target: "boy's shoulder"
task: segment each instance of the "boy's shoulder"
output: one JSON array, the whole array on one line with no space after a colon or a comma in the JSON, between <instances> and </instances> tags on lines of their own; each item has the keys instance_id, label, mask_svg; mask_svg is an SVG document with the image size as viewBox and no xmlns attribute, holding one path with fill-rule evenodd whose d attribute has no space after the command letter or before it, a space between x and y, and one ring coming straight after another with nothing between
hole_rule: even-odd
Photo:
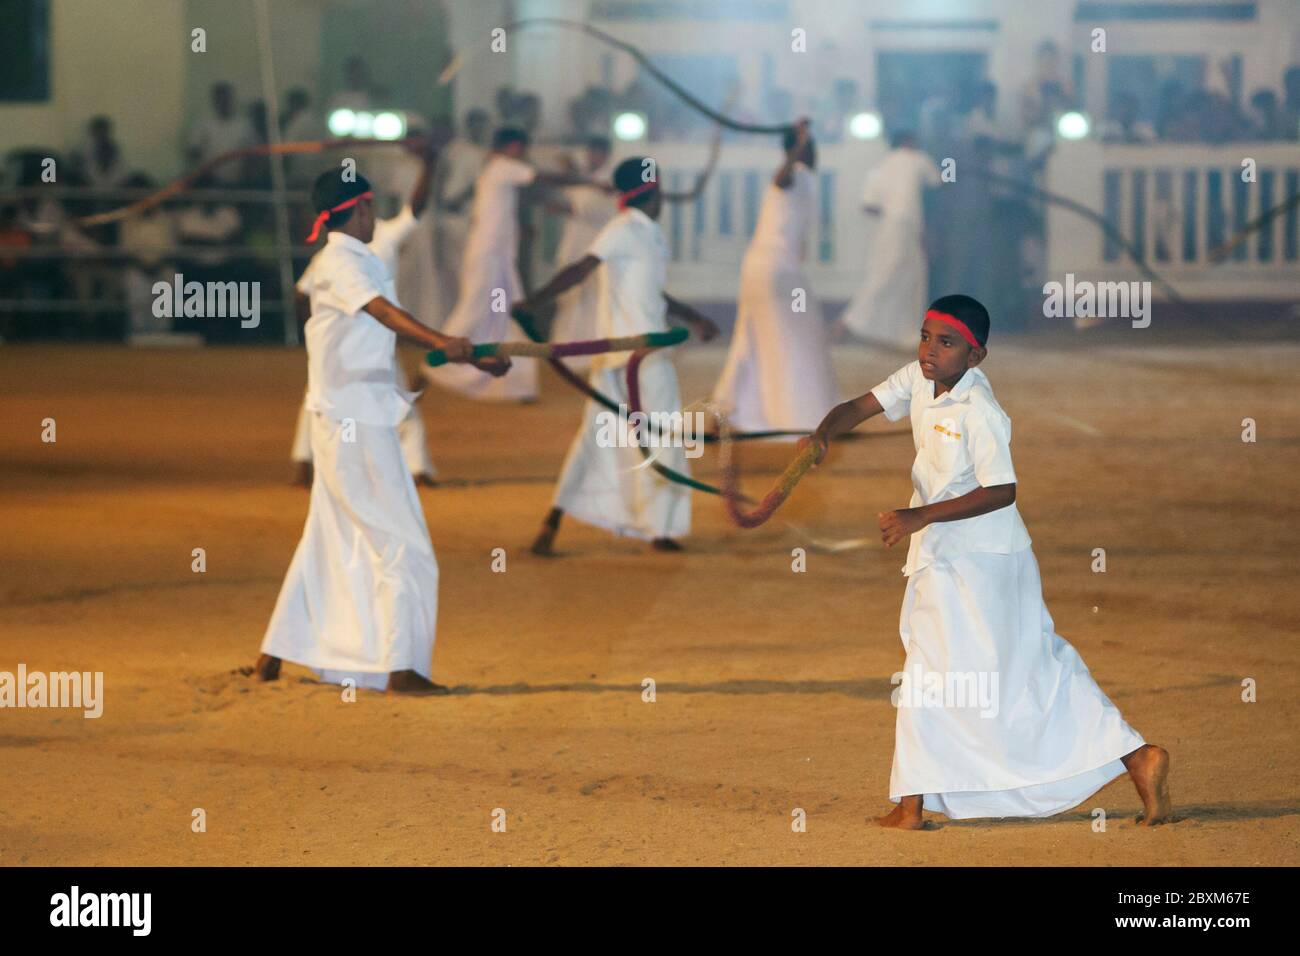
<instances>
[{"instance_id":1,"label":"boy's shoulder","mask_svg":"<svg viewBox=\"0 0 1300 956\"><path fill-rule=\"evenodd\" d=\"M993 391L991 383L986 375L977 368L971 371L975 376L967 393L968 402L973 412L987 419L998 421L1009 426L1010 418L998 401Z\"/></svg>"}]
</instances>

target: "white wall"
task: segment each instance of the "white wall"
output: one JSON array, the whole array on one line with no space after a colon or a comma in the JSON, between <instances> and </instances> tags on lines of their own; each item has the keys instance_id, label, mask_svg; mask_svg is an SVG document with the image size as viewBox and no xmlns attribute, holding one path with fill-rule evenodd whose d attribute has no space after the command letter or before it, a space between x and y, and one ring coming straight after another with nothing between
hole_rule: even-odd
<instances>
[{"instance_id":1,"label":"white wall","mask_svg":"<svg viewBox=\"0 0 1300 956\"><path fill-rule=\"evenodd\" d=\"M184 0L187 29L202 27L207 31L207 54L186 54L184 106L187 114L182 120L182 127L190 117L208 114L210 86L221 79L233 83L241 109L254 99L264 99L254 5L254 0ZM324 4L317 0L270 0L272 48L276 82L280 94L294 86L304 86L315 95L320 83L321 10ZM161 0L166 6L178 0Z\"/></svg>"},{"instance_id":2,"label":"white wall","mask_svg":"<svg viewBox=\"0 0 1300 956\"><path fill-rule=\"evenodd\" d=\"M0 104L0 153L21 146L44 146L64 150L81 143L87 118L102 113L113 118L128 163L158 174L173 171L178 153L177 119L183 98L185 60L189 47L183 3L173 0L53 0L51 14L51 100L34 104Z\"/></svg>"}]
</instances>

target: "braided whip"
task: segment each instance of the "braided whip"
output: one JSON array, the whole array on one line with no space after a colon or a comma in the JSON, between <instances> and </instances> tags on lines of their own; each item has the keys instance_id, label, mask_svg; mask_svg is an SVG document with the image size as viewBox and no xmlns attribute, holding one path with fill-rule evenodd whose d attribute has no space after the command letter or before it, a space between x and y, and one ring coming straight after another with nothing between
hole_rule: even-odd
<instances>
[{"instance_id":1,"label":"braided whip","mask_svg":"<svg viewBox=\"0 0 1300 956\"><path fill-rule=\"evenodd\" d=\"M473 346L473 359L504 355L546 359L569 382L590 398L612 409L618 408L612 401L575 375L560 359L566 357L628 351L633 352L626 367L629 412L643 414L639 384L639 373L642 361L656 350L681 344L688 338L688 330L679 327L665 332L615 338L556 343L538 341L483 343ZM740 528L753 528L763 524L788 497L796 484L817 461L817 449L814 445L804 449L786 469L770 492L748 512L740 506L754 503L739 491L739 475L733 452L735 439L723 415L715 409L711 410L719 426L718 438L722 463L723 487L718 488L676 471L656 461L651 461L651 466L666 479L722 498L729 517ZM427 352L426 361L431 368L447 363L445 352L440 349ZM519 322L530 338L537 334L527 323ZM649 451L645 444L637 444L643 457L649 458Z\"/></svg>"}]
</instances>

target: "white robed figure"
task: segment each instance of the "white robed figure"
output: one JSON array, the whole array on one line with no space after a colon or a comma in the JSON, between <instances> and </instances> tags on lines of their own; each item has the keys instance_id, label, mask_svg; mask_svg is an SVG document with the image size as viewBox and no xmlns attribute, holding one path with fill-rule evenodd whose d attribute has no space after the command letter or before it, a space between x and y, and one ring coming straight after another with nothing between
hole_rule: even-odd
<instances>
[{"instance_id":1,"label":"white robed figure","mask_svg":"<svg viewBox=\"0 0 1300 956\"><path fill-rule=\"evenodd\" d=\"M276 679L283 659L310 667L326 682L353 681L356 687L418 693L446 692L430 678L438 605L438 566L412 478L403 460L396 426L408 412L414 396L399 385L395 345L398 332L429 348L443 348L454 362L470 357L470 342L433 332L400 307L392 274L370 246L375 224L368 182L361 175L345 183L334 170L319 177L313 189L318 225L329 228L326 244L314 260L310 294L311 315L305 327L308 362L307 411L315 473L305 525L272 613L254 672L262 680ZM477 362L487 371L505 372L508 358Z\"/></svg>"},{"instance_id":2,"label":"white robed figure","mask_svg":"<svg viewBox=\"0 0 1300 956\"><path fill-rule=\"evenodd\" d=\"M410 474L420 483L431 483L436 477L437 471L429 451L424 423L417 404L412 403L397 426L402 455ZM401 270L398 265L398 251L416 227L417 218L408 204L396 217L376 221L374 235L369 245L391 275L400 276ZM312 464L311 416L306 392L298 417L291 449L291 460L300 466ZM317 271L318 252L309 263L295 287L299 295L310 298Z\"/></svg>"},{"instance_id":3,"label":"white robed figure","mask_svg":"<svg viewBox=\"0 0 1300 956\"><path fill-rule=\"evenodd\" d=\"M862 197L863 209L876 219L865 265L865 278L839 319L839 329L872 343L910 350L916 346L917 326L927 301L928 272L923 245L923 194L925 187L940 185L940 176L934 161L916 146L911 133L899 133L894 137L893 148L867 178Z\"/></svg>"},{"instance_id":4,"label":"white robed figure","mask_svg":"<svg viewBox=\"0 0 1300 956\"><path fill-rule=\"evenodd\" d=\"M367 244L393 279L401 302L416 302L416 314L425 317L425 324L434 325L432 309L436 308L437 296L430 294L432 251L429 241L427 208L433 171L439 159L439 139L431 135L418 150L422 161L410 186L409 198L396 217L375 220L372 237ZM429 451L424 423L417 406L413 403L397 426L403 457L411 474L419 484L433 485L437 473ZM298 465L298 483L309 486L312 477L311 416L306 395L300 408L291 449L291 460ZM309 307L313 287L318 275L317 262L323 248L312 259L295 285L300 309L304 300ZM403 164L401 168L404 176L409 167Z\"/></svg>"},{"instance_id":5,"label":"white robed figure","mask_svg":"<svg viewBox=\"0 0 1300 956\"><path fill-rule=\"evenodd\" d=\"M567 187L559 201L548 204L548 208L564 217L554 259L556 263L567 264L579 260L589 249L602 228L618 213L617 203L606 193L586 187ZM598 336L599 290L596 282L586 282L561 294L556 303L556 313L549 338L555 342L585 341ZM608 177L609 141L602 137L592 137L587 141L580 169L592 179ZM588 357L576 357L565 361L575 370L585 370L591 366Z\"/></svg>"},{"instance_id":6,"label":"white robed figure","mask_svg":"<svg viewBox=\"0 0 1300 956\"><path fill-rule=\"evenodd\" d=\"M526 340L524 335L510 318L509 307L524 295L517 265L519 240L518 189L534 182L537 170L517 157L494 149L476 180L469 235L461 264L459 293L455 305L442 329L448 335L467 337L474 343ZM476 399L503 401L533 401L538 395L536 359L522 358L505 377L496 378L465 365L448 365L423 372L436 385Z\"/></svg>"},{"instance_id":7,"label":"white robed figure","mask_svg":"<svg viewBox=\"0 0 1300 956\"><path fill-rule=\"evenodd\" d=\"M635 442L641 429L625 430L617 419L631 408L625 372L631 353L610 353L594 356L589 383L620 406L620 411L610 411L591 399L585 405L583 422L568 451L551 509L532 551L548 556L563 513L618 535L647 539L658 550L680 550L676 540L690 531L690 495L688 487L671 481L650 467ZM521 313L531 314L596 273L598 285L598 338L612 338L668 331L669 313L692 327L706 340L716 336L716 327L699 313L665 294L669 249L657 221L664 199L650 160L634 157L621 163L613 175L623 209L601 230L584 257L564 268L543 288L518 306ZM639 382L643 413L680 414L681 400L676 372L669 353L657 350L641 363ZM668 440L650 452L657 462L682 475L689 475L684 439L689 436L666 436Z\"/></svg>"},{"instance_id":8,"label":"white robed figure","mask_svg":"<svg viewBox=\"0 0 1300 956\"><path fill-rule=\"evenodd\" d=\"M728 415L733 426L742 431L785 430L811 431L838 399L822 310L803 269L807 237L814 219L816 206L815 149L805 121L786 135L786 160L766 189L753 237L742 262L736 325L725 364L714 392L714 400Z\"/></svg>"},{"instance_id":9,"label":"white robed figure","mask_svg":"<svg viewBox=\"0 0 1300 956\"><path fill-rule=\"evenodd\" d=\"M1126 771L1121 759L1145 744L1097 685L1077 651L1057 633L1046 606L1028 532L1014 502L1003 508L959 521L933 524L911 535L905 573L908 577L900 618L900 635L906 656L899 691L890 799L924 793L923 807L954 818L1052 815L1074 806ZM871 390L890 421L910 416L916 449L911 509L954 498L974 490L1017 483L1010 453L1011 421L995 398L987 376L978 368L968 368L954 387L936 397L934 385L915 360Z\"/></svg>"},{"instance_id":10,"label":"white robed figure","mask_svg":"<svg viewBox=\"0 0 1300 956\"><path fill-rule=\"evenodd\" d=\"M897 707L895 748L888 795L897 806L877 823L905 829L923 828L922 810L940 811L951 818L1048 816L1072 808L1127 771L1141 796L1148 826L1170 818L1167 751L1145 742L1097 685L1076 650L1057 632L1046 606L1028 532L1016 506L1017 478L1010 451L1011 423L979 365L986 355L990 320L986 309L976 299L961 294L939 297L926 310L917 340L917 357L860 398L835 406L807 441L824 452L828 441L880 413L893 422L910 417L916 455L911 471L913 493L908 507L877 514L886 547L908 540L905 593L898 627L906 658L890 700Z\"/></svg>"},{"instance_id":11,"label":"white robed figure","mask_svg":"<svg viewBox=\"0 0 1300 956\"><path fill-rule=\"evenodd\" d=\"M489 117L484 109L472 109L465 115L463 135L452 140L443 152L435 176L435 266L436 284L439 294L439 310L433 318L435 327L442 328L454 306L458 294L463 257L469 234L470 216L475 184L486 158Z\"/></svg>"}]
</instances>

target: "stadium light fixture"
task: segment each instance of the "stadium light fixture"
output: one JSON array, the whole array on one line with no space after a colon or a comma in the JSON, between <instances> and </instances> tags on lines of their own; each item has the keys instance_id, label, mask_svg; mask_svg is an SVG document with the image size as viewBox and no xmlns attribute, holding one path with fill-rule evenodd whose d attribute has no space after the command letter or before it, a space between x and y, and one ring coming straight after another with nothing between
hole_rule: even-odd
<instances>
[{"instance_id":1,"label":"stadium light fixture","mask_svg":"<svg viewBox=\"0 0 1300 956\"><path fill-rule=\"evenodd\" d=\"M883 127L881 117L877 113L870 111L864 111L853 115L849 121L849 132L852 137L861 140L869 140L878 138L881 134Z\"/></svg>"},{"instance_id":2,"label":"stadium light fixture","mask_svg":"<svg viewBox=\"0 0 1300 956\"><path fill-rule=\"evenodd\" d=\"M336 109L330 113L327 125L332 135L342 137L352 135L356 127L356 114L351 109Z\"/></svg>"},{"instance_id":3,"label":"stadium light fixture","mask_svg":"<svg viewBox=\"0 0 1300 956\"><path fill-rule=\"evenodd\" d=\"M648 126L647 119L643 114L635 112L625 112L617 115L613 124L613 131L616 138L623 141L636 141L645 137Z\"/></svg>"},{"instance_id":4,"label":"stadium light fixture","mask_svg":"<svg viewBox=\"0 0 1300 956\"><path fill-rule=\"evenodd\" d=\"M1057 133L1062 139L1071 140L1078 140L1087 137L1090 131L1090 122L1084 114L1077 111L1070 111L1062 114L1057 121Z\"/></svg>"},{"instance_id":5,"label":"stadium light fixture","mask_svg":"<svg viewBox=\"0 0 1300 956\"><path fill-rule=\"evenodd\" d=\"M406 121L400 113L385 111L375 115L372 126L372 135L378 140L394 140L401 139L405 134L407 127Z\"/></svg>"}]
</instances>

